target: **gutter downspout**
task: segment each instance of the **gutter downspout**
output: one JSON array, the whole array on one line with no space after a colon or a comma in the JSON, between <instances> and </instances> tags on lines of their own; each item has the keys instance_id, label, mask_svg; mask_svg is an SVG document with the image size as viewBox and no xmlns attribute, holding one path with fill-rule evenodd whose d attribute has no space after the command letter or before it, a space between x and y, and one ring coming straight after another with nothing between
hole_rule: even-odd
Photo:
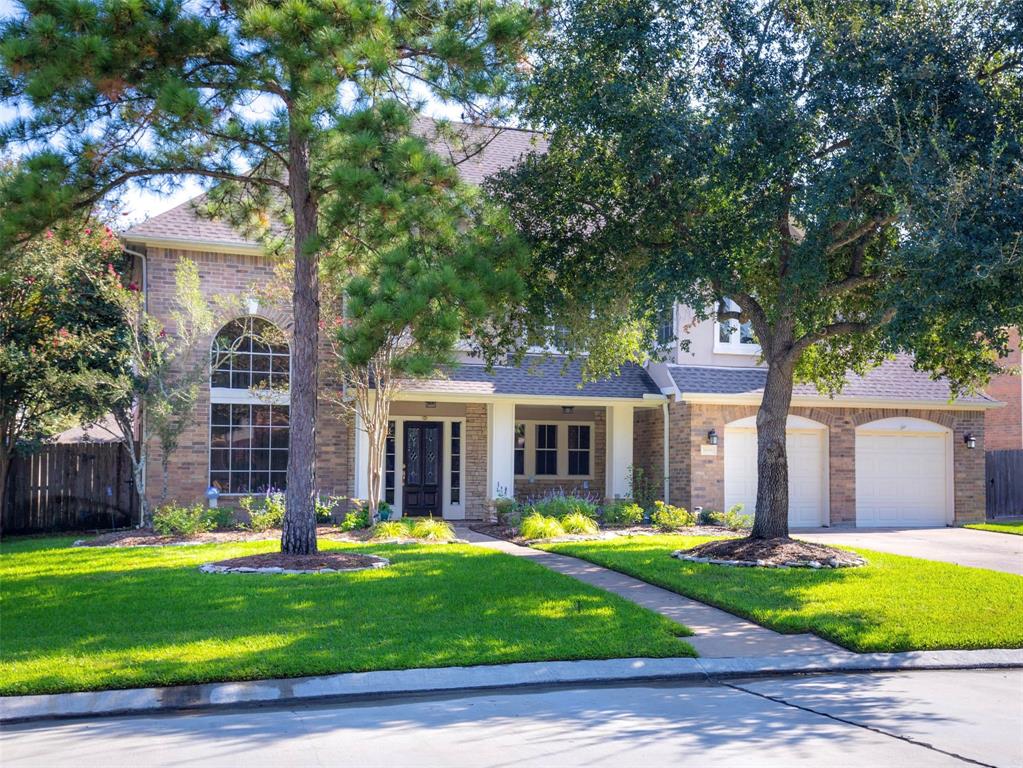
<instances>
[{"instance_id":1,"label":"gutter downspout","mask_svg":"<svg viewBox=\"0 0 1023 768\"><path fill-rule=\"evenodd\" d=\"M662 403L663 429L663 499L666 504L671 504L669 496L670 488L670 478L669 474L670 458L669 438L670 434L669 425L669 402L666 398Z\"/></svg>"}]
</instances>

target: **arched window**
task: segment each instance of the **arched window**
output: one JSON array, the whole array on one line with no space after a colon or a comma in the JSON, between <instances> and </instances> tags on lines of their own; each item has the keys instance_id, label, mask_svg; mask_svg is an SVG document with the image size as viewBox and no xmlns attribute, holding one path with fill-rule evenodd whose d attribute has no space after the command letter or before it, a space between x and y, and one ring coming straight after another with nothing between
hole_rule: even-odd
<instances>
[{"instance_id":1,"label":"arched window","mask_svg":"<svg viewBox=\"0 0 1023 768\"><path fill-rule=\"evenodd\" d=\"M290 350L284 334L272 324L260 318L242 318L227 323L216 336L211 348L213 370L210 381L210 459L209 484L223 494L265 493L270 489L285 489L289 439L289 400Z\"/></svg>"}]
</instances>

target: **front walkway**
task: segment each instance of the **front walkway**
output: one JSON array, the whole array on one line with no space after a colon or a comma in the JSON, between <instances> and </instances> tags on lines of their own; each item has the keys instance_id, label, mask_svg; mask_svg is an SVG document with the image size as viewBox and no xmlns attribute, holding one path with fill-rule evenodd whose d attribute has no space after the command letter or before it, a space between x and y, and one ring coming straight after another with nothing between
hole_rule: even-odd
<instances>
[{"instance_id":1,"label":"front walkway","mask_svg":"<svg viewBox=\"0 0 1023 768\"><path fill-rule=\"evenodd\" d=\"M1023 575L1023 536L960 528L943 528L920 529L809 529L792 531L794 537L824 544L856 547L912 557Z\"/></svg>"},{"instance_id":2,"label":"front walkway","mask_svg":"<svg viewBox=\"0 0 1023 768\"><path fill-rule=\"evenodd\" d=\"M784 635L762 627L715 608L623 574L579 559L520 546L508 541L493 538L460 526L458 536L472 543L515 556L528 557L550 569L618 595L690 628L695 634L684 639L704 658L761 657L791 655L850 654L845 649L810 634Z\"/></svg>"}]
</instances>

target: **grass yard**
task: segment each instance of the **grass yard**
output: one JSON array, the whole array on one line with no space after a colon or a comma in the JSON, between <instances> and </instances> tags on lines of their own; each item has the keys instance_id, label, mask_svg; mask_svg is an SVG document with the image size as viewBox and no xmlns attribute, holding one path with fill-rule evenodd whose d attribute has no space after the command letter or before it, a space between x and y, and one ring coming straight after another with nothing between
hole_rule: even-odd
<instances>
[{"instance_id":1,"label":"grass yard","mask_svg":"<svg viewBox=\"0 0 1023 768\"><path fill-rule=\"evenodd\" d=\"M966 528L980 530L1019 535L1023 535L1023 519L1016 521L992 522L970 524L965 526Z\"/></svg>"},{"instance_id":2,"label":"grass yard","mask_svg":"<svg viewBox=\"0 0 1023 768\"><path fill-rule=\"evenodd\" d=\"M999 648L1023 648L1023 577L1008 574L857 549L869 562L862 568L830 570L790 570L737 568L685 562L669 557L670 551L688 548L712 539L705 537L664 536L636 537L600 541L545 544L542 549L579 557L713 605L784 633L811 632L857 652L891 652L911 650Z\"/></svg>"},{"instance_id":3,"label":"grass yard","mask_svg":"<svg viewBox=\"0 0 1023 768\"><path fill-rule=\"evenodd\" d=\"M196 568L202 563L277 549L274 541L163 548L71 548L71 537L6 541L0 547L0 694L6 695L295 676L355 671L565 659L692 656L696 654L680 637L689 631L625 600L519 558L465 545L352 545L321 541L321 548L380 554L392 559L392 567L362 572L308 575L202 574Z\"/></svg>"}]
</instances>

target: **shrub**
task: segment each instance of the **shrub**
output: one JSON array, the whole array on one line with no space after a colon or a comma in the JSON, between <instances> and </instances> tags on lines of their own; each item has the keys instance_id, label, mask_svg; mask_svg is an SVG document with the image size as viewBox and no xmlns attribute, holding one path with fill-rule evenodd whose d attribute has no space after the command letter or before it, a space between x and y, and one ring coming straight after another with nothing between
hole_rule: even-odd
<instances>
[{"instance_id":1,"label":"shrub","mask_svg":"<svg viewBox=\"0 0 1023 768\"><path fill-rule=\"evenodd\" d=\"M571 514L578 513L594 519L597 515L598 509L597 504L585 498L567 495L560 491L540 498L530 503L529 507L531 511L546 517L553 517L559 519Z\"/></svg>"},{"instance_id":2,"label":"shrub","mask_svg":"<svg viewBox=\"0 0 1023 768\"><path fill-rule=\"evenodd\" d=\"M285 495L281 492L271 492L265 496L258 507L252 497L244 497L240 502L242 507L248 514L250 519L247 527L251 530L259 532L282 527L285 511Z\"/></svg>"},{"instance_id":3,"label":"shrub","mask_svg":"<svg viewBox=\"0 0 1023 768\"><path fill-rule=\"evenodd\" d=\"M642 522L644 515L643 507L633 501L625 499L617 499L604 507L602 514L602 520L607 525L636 525Z\"/></svg>"},{"instance_id":4,"label":"shrub","mask_svg":"<svg viewBox=\"0 0 1023 768\"><path fill-rule=\"evenodd\" d=\"M560 522L563 529L566 533L573 534L596 534L599 530L595 521L589 517L579 512L575 512L567 515L562 518Z\"/></svg>"},{"instance_id":5,"label":"shrub","mask_svg":"<svg viewBox=\"0 0 1023 768\"><path fill-rule=\"evenodd\" d=\"M411 536L416 539L435 541L449 541L455 538L455 534L454 530L450 524L443 520L429 517L417 520L411 528Z\"/></svg>"},{"instance_id":6,"label":"shrub","mask_svg":"<svg viewBox=\"0 0 1023 768\"><path fill-rule=\"evenodd\" d=\"M341 502L345 501L345 497L339 496L335 496L321 497L318 495L315 501L315 514L317 523L330 524L333 520L334 511Z\"/></svg>"},{"instance_id":7,"label":"shrub","mask_svg":"<svg viewBox=\"0 0 1023 768\"><path fill-rule=\"evenodd\" d=\"M720 517L722 513L706 508L700 510L698 517L698 523L701 525L719 525Z\"/></svg>"},{"instance_id":8,"label":"shrub","mask_svg":"<svg viewBox=\"0 0 1023 768\"><path fill-rule=\"evenodd\" d=\"M180 506L173 502L158 509L153 516L153 527L156 533L163 535L192 535L213 530L218 527L218 523L224 511L230 518L230 510L215 510L209 509L200 503L190 506Z\"/></svg>"},{"instance_id":9,"label":"shrub","mask_svg":"<svg viewBox=\"0 0 1023 768\"><path fill-rule=\"evenodd\" d=\"M553 517L546 517L535 512L523 518L520 528L520 533L523 538L531 540L552 538L564 535L565 531L558 519Z\"/></svg>"},{"instance_id":10,"label":"shrub","mask_svg":"<svg viewBox=\"0 0 1023 768\"><path fill-rule=\"evenodd\" d=\"M343 531L349 531L359 529L365 529L370 527L370 523L368 511L365 507L357 506L356 508L346 513L345 517L338 527Z\"/></svg>"},{"instance_id":11,"label":"shrub","mask_svg":"<svg viewBox=\"0 0 1023 768\"><path fill-rule=\"evenodd\" d=\"M654 511L651 515L651 520L655 527L663 531L677 531L695 525L696 520L694 515L684 508L671 505L659 500L654 502Z\"/></svg>"},{"instance_id":12,"label":"shrub","mask_svg":"<svg viewBox=\"0 0 1023 768\"><path fill-rule=\"evenodd\" d=\"M503 525L513 525L517 522L521 515L518 503L514 498L504 497L499 497L492 500L492 502L497 519L497 521Z\"/></svg>"},{"instance_id":13,"label":"shrub","mask_svg":"<svg viewBox=\"0 0 1023 768\"><path fill-rule=\"evenodd\" d=\"M736 504L726 512L719 515L719 524L724 526L733 531L747 530L752 528L753 524L753 517L750 515L742 515L743 504Z\"/></svg>"},{"instance_id":14,"label":"shrub","mask_svg":"<svg viewBox=\"0 0 1023 768\"><path fill-rule=\"evenodd\" d=\"M384 521L389 520L393 514L393 510L390 504L385 501L379 501L377 507L377 519Z\"/></svg>"},{"instance_id":15,"label":"shrub","mask_svg":"<svg viewBox=\"0 0 1023 768\"><path fill-rule=\"evenodd\" d=\"M641 506L643 510L652 510L657 495L661 492L663 486L659 488L657 483L652 478L647 478L644 470L641 466L629 465L627 472L626 481L631 493L633 500Z\"/></svg>"},{"instance_id":16,"label":"shrub","mask_svg":"<svg viewBox=\"0 0 1023 768\"><path fill-rule=\"evenodd\" d=\"M373 539L398 538L409 538L411 535L412 521L407 519L400 520L391 520L378 522L373 529Z\"/></svg>"}]
</instances>

